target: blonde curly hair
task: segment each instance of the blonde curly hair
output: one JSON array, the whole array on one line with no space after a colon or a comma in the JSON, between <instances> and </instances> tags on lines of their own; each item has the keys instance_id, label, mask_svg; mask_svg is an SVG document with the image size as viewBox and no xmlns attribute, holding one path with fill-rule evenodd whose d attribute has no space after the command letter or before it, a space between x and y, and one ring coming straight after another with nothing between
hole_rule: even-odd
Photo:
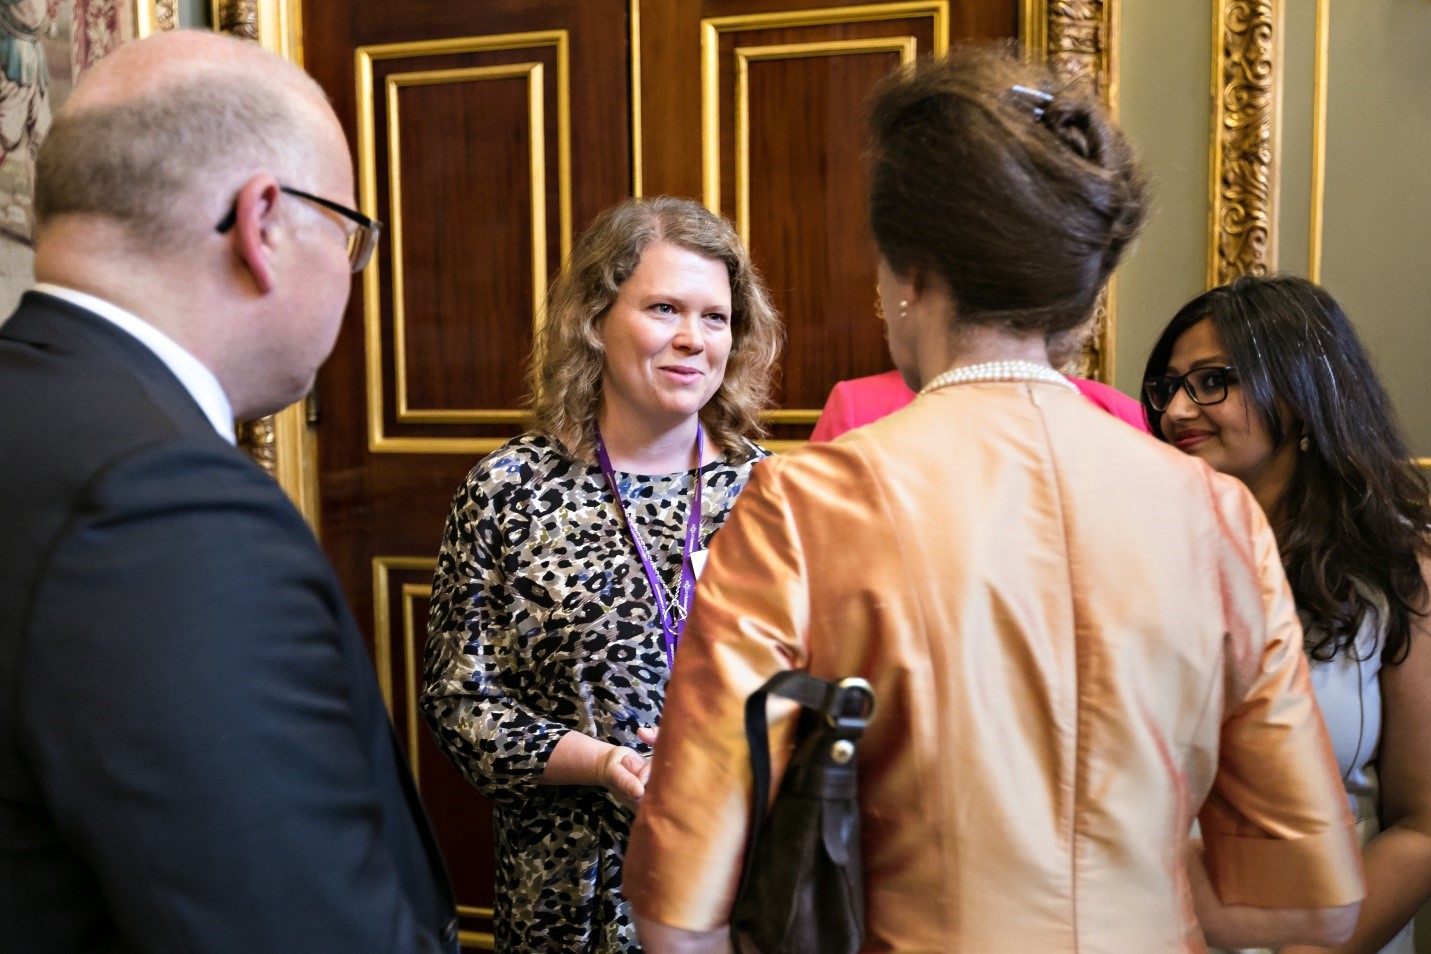
<instances>
[{"instance_id":1,"label":"blonde curly hair","mask_svg":"<svg viewBox=\"0 0 1431 954\"><path fill-rule=\"evenodd\" d=\"M732 344L724 377L717 392L700 412L701 422L717 446L731 449L740 438L753 439L764 434L758 413L767 405L776 362L783 340L783 330L762 282L737 234L727 221L693 200L662 196L629 199L601 213L576 243L568 262L549 289L544 318L536 332L529 374L529 404L537 429L560 441L574 456L591 459L605 363L598 325L650 246L660 241L724 264L730 280Z\"/></svg>"}]
</instances>

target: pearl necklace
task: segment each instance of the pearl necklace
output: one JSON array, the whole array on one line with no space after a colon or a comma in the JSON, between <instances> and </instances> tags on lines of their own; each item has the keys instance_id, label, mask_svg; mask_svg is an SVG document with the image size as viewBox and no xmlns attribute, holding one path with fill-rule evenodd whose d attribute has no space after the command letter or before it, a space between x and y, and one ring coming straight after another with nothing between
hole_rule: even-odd
<instances>
[{"instance_id":1,"label":"pearl necklace","mask_svg":"<svg viewBox=\"0 0 1431 954\"><path fill-rule=\"evenodd\" d=\"M1038 381L1058 385L1076 391L1076 386L1061 374L1049 366L1022 360L999 360L953 368L935 377L919 390L920 395L950 386L970 383L997 382Z\"/></svg>"}]
</instances>

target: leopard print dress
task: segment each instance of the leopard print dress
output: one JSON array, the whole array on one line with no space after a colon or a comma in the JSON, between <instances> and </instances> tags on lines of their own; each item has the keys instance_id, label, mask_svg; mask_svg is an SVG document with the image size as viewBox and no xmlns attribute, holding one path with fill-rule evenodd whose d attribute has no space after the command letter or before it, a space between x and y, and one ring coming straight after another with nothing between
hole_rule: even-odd
<instances>
[{"instance_id":1,"label":"leopard print dress","mask_svg":"<svg viewBox=\"0 0 1431 954\"><path fill-rule=\"evenodd\" d=\"M456 495L448 519L433 588L422 707L441 747L464 774L494 802L496 838L495 938L498 951L638 952L631 912L621 893L621 865L634 815L600 787L539 785L538 780L558 739L572 729L649 754L635 730L658 724L669 667L648 581L599 467L569 457L558 441L528 432L479 462ZM692 474L616 475L625 506L650 550L653 564L668 586L678 580ZM701 542L707 547L765 449L747 443L702 468Z\"/></svg>"}]
</instances>

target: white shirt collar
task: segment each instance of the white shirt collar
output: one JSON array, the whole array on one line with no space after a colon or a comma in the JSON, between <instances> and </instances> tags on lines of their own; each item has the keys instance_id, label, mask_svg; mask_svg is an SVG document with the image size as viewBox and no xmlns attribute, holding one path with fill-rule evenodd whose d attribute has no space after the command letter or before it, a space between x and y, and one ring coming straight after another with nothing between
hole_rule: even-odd
<instances>
[{"instance_id":1,"label":"white shirt collar","mask_svg":"<svg viewBox=\"0 0 1431 954\"><path fill-rule=\"evenodd\" d=\"M36 283L32 290L69 302L114 324L149 348L181 382L220 435L231 444L236 443L231 405L219 381L206 366L167 335L137 316L103 299L65 287L47 283Z\"/></svg>"}]
</instances>

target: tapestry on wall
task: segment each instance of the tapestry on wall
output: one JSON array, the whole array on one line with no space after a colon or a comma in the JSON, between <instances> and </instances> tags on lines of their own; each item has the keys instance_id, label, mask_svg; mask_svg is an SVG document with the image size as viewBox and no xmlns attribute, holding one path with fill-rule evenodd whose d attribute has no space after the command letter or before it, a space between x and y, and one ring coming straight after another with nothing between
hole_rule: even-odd
<instances>
[{"instance_id":1,"label":"tapestry on wall","mask_svg":"<svg viewBox=\"0 0 1431 954\"><path fill-rule=\"evenodd\" d=\"M8 315L32 279L34 221L32 202L36 153L51 124L54 111L65 101L77 77L90 65L136 34L136 0L0 0L0 322Z\"/></svg>"}]
</instances>

